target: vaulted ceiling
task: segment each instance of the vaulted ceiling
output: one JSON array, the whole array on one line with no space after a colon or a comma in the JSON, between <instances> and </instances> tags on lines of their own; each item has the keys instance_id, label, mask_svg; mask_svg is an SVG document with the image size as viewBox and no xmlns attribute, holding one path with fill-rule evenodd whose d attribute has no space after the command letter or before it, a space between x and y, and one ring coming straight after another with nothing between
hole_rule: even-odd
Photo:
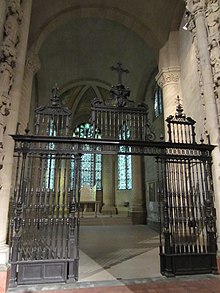
<instances>
[{"instance_id":1,"label":"vaulted ceiling","mask_svg":"<svg viewBox=\"0 0 220 293\"><path fill-rule=\"evenodd\" d=\"M184 0L58 0L33 0L31 22L28 45L29 49L39 55L41 67L36 76L39 104L48 97L51 88L56 82L61 87L61 91L67 100L69 90L79 87L108 88L112 84L117 82L117 74L111 71L110 67L120 61L131 72L123 78L125 85L131 87L133 100L143 100L145 89L149 80L156 71L159 51L166 42L170 31L178 30L185 8ZM78 99L72 95L71 99Z\"/></svg>"}]
</instances>

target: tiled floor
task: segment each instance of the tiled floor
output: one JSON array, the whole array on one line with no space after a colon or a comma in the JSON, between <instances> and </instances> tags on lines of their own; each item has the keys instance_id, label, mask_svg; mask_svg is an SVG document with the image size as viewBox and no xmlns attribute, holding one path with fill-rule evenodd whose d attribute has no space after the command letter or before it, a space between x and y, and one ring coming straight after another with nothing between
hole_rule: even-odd
<instances>
[{"instance_id":1,"label":"tiled floor","mask_svg":"<svg viewBox=\"0 0 220 293\"><path fill-rule=\"evenodd\" d=\"M146 226L139 226L125 225L109 226L103 225L101 226L82 226L80 234L80 257L79 282L72 284L59 284L26 286L19 286L15 289L11 289L7 292L14 293L18 292L65 293L123 293L172 293L220 293L220 277L211 275L181 277L169 279L162 276L159 271L159 264L158 245L159 239L157 233Z\"/></svg>"}]
</instances>

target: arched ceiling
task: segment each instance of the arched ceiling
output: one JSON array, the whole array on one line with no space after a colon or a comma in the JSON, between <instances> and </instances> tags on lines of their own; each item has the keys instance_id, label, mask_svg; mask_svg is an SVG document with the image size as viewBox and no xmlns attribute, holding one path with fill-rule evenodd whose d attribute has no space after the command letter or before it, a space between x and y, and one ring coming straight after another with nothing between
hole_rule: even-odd
<instances>
[{"instance_id":1,"label":"arched ceiling","mask_svg":"<svg viewBox=\"0 0 220 293\"><path fill-rule=\"evenodd\" d=\"M50 90L57 82L63 92L75 88L77 83L85 84L89 83L94 87L103 83L103 89L117 83L117 74L111 71L110 67L120 61L131 73L123 77L124 84L130 87L132 92L132 99L142 101L145 88L157 66L159 49L166 43L170 31L178 29L184 10L184 0L178 0L84 0L33 0L31 23L28 44L29 50L35 51L39 55L41 67L37 74L37 88L39 103L45 104L44 100L49 96Z\"/></svg>"},{"instance_id":2,"label":"arched ceiling","mask_svg":"<svg viewBox=\"0 0 220 293\"><path fill-rule=\"evenodd\" d=\"M185 7L185 0L103 0L33 0L32 10L31 25L29 39L29 46L32 47L42 36L43 40L56 26L69 20L70 19L95 17L109 19L119 23L123 24L140 35L144 39L148 42L148 45L157 49L162 47L166 41L170 31L174 31L178 29Z\"/></svg>"}]
</instances>

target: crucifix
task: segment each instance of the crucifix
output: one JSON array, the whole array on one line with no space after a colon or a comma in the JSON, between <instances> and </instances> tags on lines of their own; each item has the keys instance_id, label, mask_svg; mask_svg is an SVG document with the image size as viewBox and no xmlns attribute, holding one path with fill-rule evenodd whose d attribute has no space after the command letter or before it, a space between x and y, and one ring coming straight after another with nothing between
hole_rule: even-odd
<instances>
[{"instance_id":1,"label":"crucifix","mask_svg":"<svg viewBox=\"0 0 220 293\"><path fill-rule=\"evenodd\" d=\"M117 64L119 65L116 67L112 66L111 69L113 72L114 70L118 72L118 84L122 84L122 74L125 73L129 73L129 70L128 69L124 69L123 70L122 65L119 61Z\"/></svg>"}]
</instances>

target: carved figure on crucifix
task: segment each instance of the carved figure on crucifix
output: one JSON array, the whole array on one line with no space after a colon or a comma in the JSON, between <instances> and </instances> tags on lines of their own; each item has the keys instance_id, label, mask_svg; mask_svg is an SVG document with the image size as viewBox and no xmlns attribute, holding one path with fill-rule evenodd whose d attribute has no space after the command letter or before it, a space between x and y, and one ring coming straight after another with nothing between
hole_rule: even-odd
<instances>
[{"instance_id":1,"label":"carved figure on crucifix","mask_svg":"<svg viewBox=\"0 0 220 293\"><path fill-rule=\"evenodd\" d=\"M122 107L126 106L128 102L130 103L133 101L129 101L128 98L130 96L130 92L129 88L125 88L125 87L122 83L122 74L125 73L129 73L128 69L124 69L123 70L122 65L119 61L117 67L112 66L111 69L118 72L118 83L116 86L112 86L112 88L110 91L110 96L112 97L113 101L113 105L118 107Z\"/></svg>"},{"instance_id":2,"label":"carved figure on crucifix","mask_svg":"<svg viewBox=\"0 0 220 293\"><path fill-rule=\"evenodd\" d=\"M51 101L52 106L58 106L60 105L59 100L59 89L57 84L55 84L55 85L52 89L52 95L50 99Z\"/></svg>"},{"instance_id":3,"label":"carved figure on crucifix","mask_svg":"<svg viewBox=\"0 0 220 293\"><path fill-rule=\"evenodd\" d=\"M129 70L128 69L124 69L123 70L122 65L119 61L117 64L119 65L116 67L113 66L111 67L112 71L117 71L118 73L118 84L122 84L122 77L123 73L127 73L125 74L129 73Z\"/></svg>"}]
</instances>

